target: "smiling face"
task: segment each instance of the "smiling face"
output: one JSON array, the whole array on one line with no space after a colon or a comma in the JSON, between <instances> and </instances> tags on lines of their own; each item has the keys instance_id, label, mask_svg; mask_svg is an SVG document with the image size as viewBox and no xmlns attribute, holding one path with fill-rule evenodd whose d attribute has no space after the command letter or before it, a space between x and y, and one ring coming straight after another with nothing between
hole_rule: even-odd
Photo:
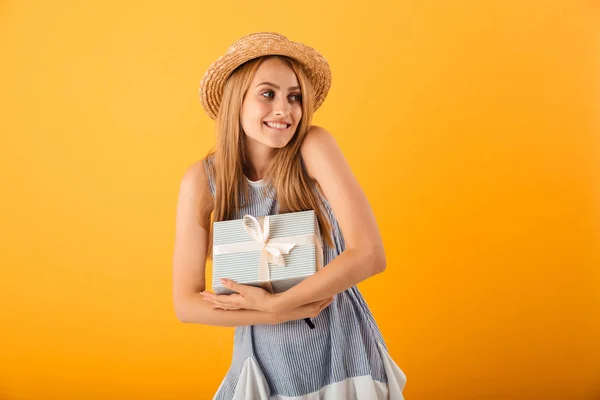
<instances>
[{"instance_id":1,"label":"smiling face","mask_svg":"<svg viewBox=\"0 0 600 400\"><path fill-rule=\"evenodd\" d=\"M280 58L268 58L258 68L242 103L241 118L242 127L246 137L247 144L253 146L266 146L270 148L284 148L294 135L302 116L302 94L296 75L290 66Z\"/></svg>"}]
</instances>

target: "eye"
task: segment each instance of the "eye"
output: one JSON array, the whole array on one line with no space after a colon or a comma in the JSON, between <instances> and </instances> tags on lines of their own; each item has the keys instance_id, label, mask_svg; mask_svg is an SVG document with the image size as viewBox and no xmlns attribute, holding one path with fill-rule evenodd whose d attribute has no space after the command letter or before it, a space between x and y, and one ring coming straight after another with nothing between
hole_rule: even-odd
<instances>
[{"instance_id":1,"label":"eye","mask_svg":"<svg viewBox=\"0 0 600 400\"><path fill-rule=\"evenodd\" d=\"M301 102L302 98L303 97L299 94L293 94L288 97L293 101Z\"/></svg>"},{"instance_id":2,"label":"eye","mask_svg":"<svg viewBox=\"0 0 600 400\"><path fill-rule=\"evenodd\" d=\"M268 98L272 98L274 95L273 91L269 90L270 91L266 91L260 94L263 95L261 96Z\"/></svg>"}]
</instances>

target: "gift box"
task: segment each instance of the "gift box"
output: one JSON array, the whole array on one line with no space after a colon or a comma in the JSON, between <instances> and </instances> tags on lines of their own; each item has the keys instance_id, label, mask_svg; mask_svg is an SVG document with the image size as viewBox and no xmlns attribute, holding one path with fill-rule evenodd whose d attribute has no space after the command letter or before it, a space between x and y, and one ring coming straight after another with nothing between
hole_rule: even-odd
<instances>
[{"instance_id":1,"label":"gift box","mask_svg":"<svg viewBox=\"0 0 600 400\"><path fill-rule=\"evenodd\" d=\"M241 219L217 222L213 224L213 265L212 284L214 292L220 294L231 294L232 292L221 284L220 278L228 278L238 283L261 287L273 293L279 293L285 291L306 279L323 267L323 251L317 219L313 210L260 217L246 215Z\"/></svg>"}]
</instances>

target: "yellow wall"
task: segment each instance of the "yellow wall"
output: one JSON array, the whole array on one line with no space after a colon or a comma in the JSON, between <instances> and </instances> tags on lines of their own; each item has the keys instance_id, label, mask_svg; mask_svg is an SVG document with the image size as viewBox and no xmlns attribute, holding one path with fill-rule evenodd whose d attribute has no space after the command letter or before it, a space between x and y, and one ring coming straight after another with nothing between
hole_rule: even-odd
<instances>
[{"instance_id":1,"label":"yellow wall","mask_svg":"<svg viewBox=\"0 0 600 400\"><path fill-rule=\"evenodd\" d=\"M331 63L334 85L315 122L334 133L371 201L385 240L389 266L385 273L359 285L387 340L391 354L408 376L405 393L408 400L459 399L600 399L600 92L600 6L591 0L401 1L358 3L244 1L193 2L49 1L4 1L0 3L0 167L2 182L2 235L0 242L0 399L208 399L229 367L233 330L178 323L171 305L171 269L175 205L180 177L187 166L204 155L213 143L213 122L202 112L196 89L204 71L237 38L253 31L272 30L315 46Z\"/></svg>"}]
</instances>

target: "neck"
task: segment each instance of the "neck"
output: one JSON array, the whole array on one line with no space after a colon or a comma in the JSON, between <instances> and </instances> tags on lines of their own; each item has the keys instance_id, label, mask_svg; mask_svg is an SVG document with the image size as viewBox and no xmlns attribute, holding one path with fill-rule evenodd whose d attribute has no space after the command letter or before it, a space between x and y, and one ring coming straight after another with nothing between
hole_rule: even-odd
<instances>
[{"instance_id":1,"label":"neck","mask_svg":"<svg viewBox=\"0 0 600 400\"><path fill-rule=\"evenodd\" d=\"M246 136L245 142L246 146L246 161L247 163L245 173L248 178L253 181L258 181L264 178L272 160L274 151L269 147Z\"/></svg>"}]
</instances>

